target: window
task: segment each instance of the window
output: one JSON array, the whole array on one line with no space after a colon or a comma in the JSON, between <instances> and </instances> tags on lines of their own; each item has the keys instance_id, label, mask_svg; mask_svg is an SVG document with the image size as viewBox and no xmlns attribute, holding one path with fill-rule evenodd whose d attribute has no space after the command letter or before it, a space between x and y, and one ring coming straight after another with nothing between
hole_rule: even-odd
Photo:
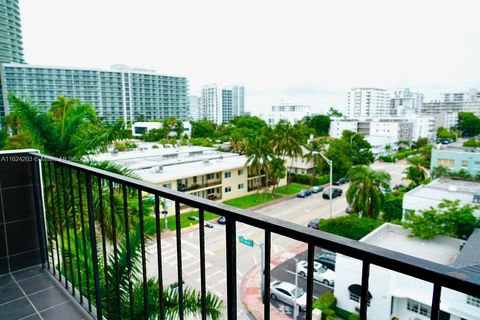
<instances>
[{"instance_id":1,"label":"window","mask_svg":"<svg viewBox=\"0 0 480 320\"><path fill-rule=\"evenodd\" d=\"M238 170L238 176L244 175L243 174L243 168L242 170Z\"/></svg>"},{"instance_id":2,"label":"window","mask_svg":"<svg viewBox=\"0 0 480 320\"><path fill-rule=\"evenodd\" d=\"M472 296L468 295L470 296L467 296L467 304L469 304L480 308L480 298L479 298Z\"/></svg>"},{"instance_id":3,"label":"window","mask_svg":"<svg viewBox=\"0 0 480 320\"><path fill-rule=\"evenodd\" d=\"M231 187L229 186L227 187L225 187L224 192L226 193L231 192Z\"/></svg>"},{"instance_id":4,"label":"window","mask_svg":"<svg viewBox=\"0 0 480 320\"><path fill-rule=\"evenodd\" d=\"M409 299L408 298L407 304L407 308L408 310L419 314L430 318L431 308L428 306L413 300Z\"/></svg>"},{"instance_id":5,"label":"window","mask_svg":"<svg viewBox=\"0 0 480 320\"><path fill-rule=\"evenodd\" d=\"M240 184L238 184L238 189L240 190L244 188L244 184L242 183Z\"/></svg>"},{"instance_id":6,"label":"window","mask_svg":"<svg viewBox=\"0 0 480 320\"><path fill-rule=\"evenodd\" d=\"M455 163L455 161L450 159L438 159L438 165L444 167L449 168L453 168Z\"/></svg>"},{"instance_id":7,"label":"window","mask_svg":"<svg viewBox=\"0 0 480 320\"><path fill-rule=\"evenodd\" d=\"M224 175L225 178L230 178L231 176L231 172L229 171L230 172L225 172Z\"/></svg>"},{"instance_id":8,"label":"window","mask_svg":"<svg viewBox=\"0 0 480 320\"><path fill-rule=\"evenodd\" d=\"M468 168L469 166L469 161L467 160L462 160L462 168Z\"/></svg>"},{"instance_id":9,"label":"window","mask_svg":"<svg viewBox=\"0 0 480 320\"><path fill-rule=\"evenodd\" d=\"M207 174L207 180L214 179L214 174Z\"/></svg>"},{"instance_id":10,"label":"window","mask_svg":"<svg viewBox=\"0 0 480 320\"><path fill-rule=\"evenodd\" d=\"M197 177L195 177L197 176L193 177L193 183L197 183Z\"/></svg>"},{"instance_id":11,"label":"window","mask_svg":"<svg viewBox=\"0 0 480 320\"><path fill-rule=\"evenodd\" d=\"M357 294L350 293L350 300L352 300L356 302L360 302L360 296L356 295Z\"/></svg>"}]
</instances>

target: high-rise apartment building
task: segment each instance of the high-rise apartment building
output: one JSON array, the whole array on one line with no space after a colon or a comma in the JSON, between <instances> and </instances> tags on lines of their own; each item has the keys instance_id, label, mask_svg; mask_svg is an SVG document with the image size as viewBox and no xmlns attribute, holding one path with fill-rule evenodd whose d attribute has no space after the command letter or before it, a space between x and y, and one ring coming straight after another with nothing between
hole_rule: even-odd
<instances>
[{"instance_id":1,"label":"high-rise apartment building","mask_svg":"<svg viewBox=\"0 0 480 320\"><path fill-rule=\"evenodd\" d=\"M189 96L189 104L190 116L190 120L197 121L202 120L204 112L203 113L202 107L201 98L197 96L193 95Z\"/></svg>"},{"instance_id":2,"label":"high-rise apartment building","mask_svg":"<svg viewBox=\"0 0 480 320\"><path fill-rule=\"evenodd\" d=\"M480 101L480 92L479 92L475 89L471 89L467 92L464 92L446 93L443 94L443 102L456 102L461 103L465 102Z\"/></svg>"},{"instance_id":3,"label":"high-rise apartment building","mask_svg":"<svg viewBox=\"0 0 480 320\"><path fill-rule=\"evenodd\" d=\"M245 110L244 103L244 86L227 86L220 89L216 84L209 85L203 86L202 91L201 103L204 114L204 118L219 124L231 121L237 116L244 114Z\"/></svg>"},{"instance_id":4,"label":"high-rise apartment building","mask_svg":"<svg viewBox=\"0 0 480 320\"><path fill-rule=\"evenodd\" d=\"M8 63L13 62L20 63L24 63L23 47L20 16L18 0L2 0L0 3L0 63Z\"/></svg>"},{"instance_id":5,"label":"high-rise apartment building","mask_svg":"<svg viewBox=\"0 0 480 320\"><path fill-rule=\"evenodd\" d=\"M125 123L136 120L141 115L146 121L160 119L174 116L182 120L189 120L188 83L187 78L181 77L160 75L151 70L130 69L126 66L120 65L112 66L112 70L52 67L11 63L1 65L1 80L4 93L13 93L20 97L27 98L31 100L44 111L48 110L52 102L56 100L58 96L65 96L71 98L78 98L81 102L90 103L95 107L98 115L108 123L112 123L122 119ZM8 100L4 98L4 111L7 115L9 111Z\"/></svg>"},{"instance_id":6,"label":"high-rise apartment building","mask_svg":"<svg viewBox=\"0 0 480 320\"><path fill-rule=\"evenodd\" d=\"M351 118L364 117L378 117L391 116L390 94L386 91L387 90L375 88L352 88L347 94L347 117Z\"/></svg>"},{"instance_id":7,"label":"high-rise apartment building","mask_svg":"<svg viewBox=\"0 0 480 320\"><path fill-rule=\"evenodd\" d=\"M391 112L392 116L402 116L409 115L420 112L423 102L424 97L422 93L418 92L413 92L408 89L394 91L393 95L390 101L391 105Z\"/></svg>"}]
</instances>

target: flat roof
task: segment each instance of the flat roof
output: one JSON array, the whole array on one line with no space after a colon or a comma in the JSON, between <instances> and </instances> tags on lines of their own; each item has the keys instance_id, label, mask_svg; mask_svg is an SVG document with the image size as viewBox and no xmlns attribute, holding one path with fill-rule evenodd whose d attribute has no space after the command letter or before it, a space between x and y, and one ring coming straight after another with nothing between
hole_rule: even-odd
<instances>
[{"instance_id":1,"label":"flat roof","mask_svg":"<svg viewBox=\"0 0 480 320\"><path fill-rule=\"evenodd\" d=\"M235 153L221 152L212 147L190 146L186 146L152 149L151 147L156 143L141 143L137 145L141 150L119 152L118 154L106 153L90 157L94 160L99 161L107 160L134 171L142 180L158 184L169 181L212 173L231 170L244 167L247 162L247 157Z\"/></svg>"},{"instance_id":2,"label":"flat roof","mask_svg":"<svg viewBox=\"0 0 480 320\"><path fill-rule=\"evenodd\" d=\"M438 144L435 148L431 149L435 152L450 152L459 153L476 154L474 155L480 154L480 148L471 147L467 147L456 145L448 145Z\"/></svg>"},{"instance_id":3,"label":"flat roof","mask_svg":"<svg viewBox=\"0 0 480 320\"><path fill-rule=\"evenodd\" d=\"M426 185L421 185L411 190L404 195L409 196L440 201L444 199L453 200L459 200L463 203L472 203L474 194L480 194L480 183L476 182L449 178L447 177L442 177L435 180Z\"/></svg>"},{"instance_id":4,"label":"flat roof","mask_svg":"<svg viewBox=\"0 0 480 320\"><path fill-rule=\"evenodd\" d=\"M460 247L464 241L463 240L442 236L438 236L433 240L424 240L419 238L409 237L411 230L390 223L386 223L381 226L360 240L362 242L398 252L419 258L446 265L453 265L460 252Z\"/></svg>"}]
</instances>

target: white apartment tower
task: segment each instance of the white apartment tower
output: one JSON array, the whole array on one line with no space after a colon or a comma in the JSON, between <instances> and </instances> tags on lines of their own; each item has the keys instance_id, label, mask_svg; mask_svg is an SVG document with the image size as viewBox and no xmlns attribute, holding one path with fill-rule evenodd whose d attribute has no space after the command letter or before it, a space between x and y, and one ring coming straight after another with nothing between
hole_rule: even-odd
<instances>
[{"instance_id":1,"label":"white apartment tower","mask_svg":"<svg viewBox=\"0 0 480 320\"><path fill-rule=\"evenodd\" d=\"M204 113L202 109L201 97L192 95L188 97L190 98L189 99L190 119L193 121L198 121L203 119L203 115Z\"/></svg>"},{"instance_id":2,"label":"white apartment tower","mask_svg":"<svg viewBox=\"0 0 480 320\"><path fill-rule=\"evenodd\" d=\"M244 91L245 91L243 86L227 86L220 89L215 84L202 87L202 95L201 99L202 111L205 118L219 124L231 121L235 117L244 114Z\"/></svg>"},{"instance_id":3,"label":"white apartment tower","mask_svg":"<svg viewBox=\"0 0 480 320\"><path fill-rule=\"evenodd\" d=\"M419 92L413 92L407 88L403 90L394 91L393 95L391 99L391 116L400 116L412 115L416 113L420 113L422 108L424 95Z\"/></svg>"},{"instance_id":4,"label":"white apartment tower","mask_svg":"<svg viewBox=\"0 0 480 320\"><path fill-rule=\"evenodd\" d=\"M390 96L387 90L375 88L352 88L347 94L347 118L370 117L383 117L391 115Z\"/></svg>"}]
</instances>

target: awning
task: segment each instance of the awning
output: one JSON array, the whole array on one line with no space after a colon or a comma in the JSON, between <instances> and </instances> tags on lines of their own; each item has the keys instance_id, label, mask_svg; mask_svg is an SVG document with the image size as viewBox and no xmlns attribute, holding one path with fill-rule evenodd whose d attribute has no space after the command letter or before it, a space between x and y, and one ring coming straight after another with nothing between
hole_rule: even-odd
<instances>
[{"instance_id":1,"label":"awning","mask_svg":"<svg viewBox=\"0 0 480 320\"><path fill-rule=\"evenodd\" d=\"M361 285L355 284L353 284L349 286L348 289L351 293L357 295L357 296L361 296ZM369 301L372 297L371 293L368 290L368 299Z\"/></svg>"}]
</instances>

